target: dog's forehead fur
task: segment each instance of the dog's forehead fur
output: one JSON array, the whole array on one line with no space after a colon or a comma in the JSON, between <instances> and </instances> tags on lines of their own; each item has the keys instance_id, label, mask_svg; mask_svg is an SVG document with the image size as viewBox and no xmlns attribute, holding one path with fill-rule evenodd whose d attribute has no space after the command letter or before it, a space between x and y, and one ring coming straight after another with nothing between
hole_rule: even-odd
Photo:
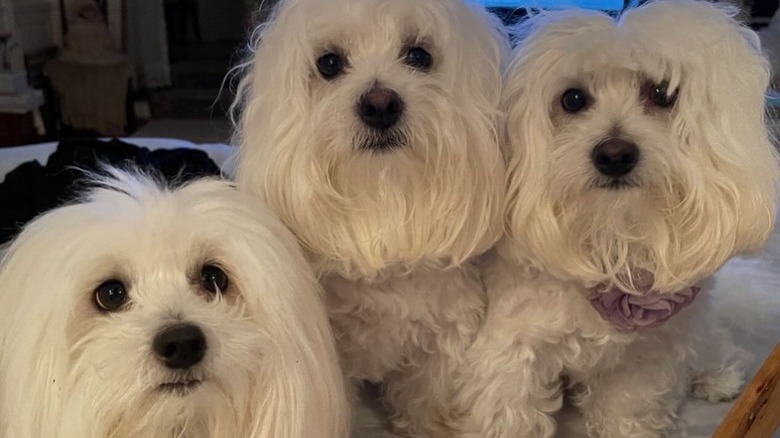
<instances>
[{"instance_id":1,"label":"dog's forehead fur","mask_svg":"<svg viewBox=\"0 0 780 438\"><path fill-rule=\"evenodd\" d=\"M186 281L200 265L207 263L233 264L239 256L231 251L240 240L238 234L228 232L236 217L218 209L217 205L209 206L210 200L204 196L230 196L230 189L202 190L207 187L189 187L174 194L166 190L143 193L126 193L112 189L101 189L90 193L91 199L86 203L64 207L61 211L55 211L49 221L69 220L74 223L73 232L62 235L58 240L60 244L72 247L75 264L90 272L83 273L93 281L109 280L112 275L130 283L145 278L156 278L161 283ZM172 278L173 271L182 278ZM251 216L245 216L246 221L252 221Z\"/></svg>"},{"instance_id":2,"label":"dog's forehead fur","mask_svg":"<svg viewBox=\"0 0 780 438\"><path fill-rule=\"evenodd\" d=\"M56 209L40 217L30 224L9 249L8 260L18 251L31 250L35 247L52 247L52 251L43 251L37 262L70 284L65 290L91 300L91 291L103 281L115 279L128 283L128 287L141 283L152 288L135 289L133 299L142 299L165 292L181 297L181 293L190 294L204 264L217 264L233 276L236 283L242 282L245 271L239 267L254 265L253 280L286 289L285 279L273 275L285 261L276 259L260 260L252 251L266 251L294 259L298 250L290 233L261 204L248 200L226 182L211 180L200 181L171 190L149 180L128 177L124 181L110 180L87 193L82 201ZM66 304L72 297L56 298ZM299 266L306 266L301 258Z\"/></svg>"},{"instance_id":3,"label":"dog's forehead fur","mask_svg":"<svg viewBox=\"0 0 780 438\"><path fill-rule=\"evenodd\" d=\"M308 32L308 36L316 43L324 39L346 39L357 47L381 39L399 42L406 38L421 37L441 38L443 45L450 38L464 38L459 33L453 32L450 26L442 26L443 21L450 22L456 14L447 10L451 8L459 9L465 7L457 2L438 0L420 2L413 0L370 0L355 2L312 0L302 0L290 5L289 15L316 32ZM288 29L289 33L296 29Z\"/></svg>"},{"instance_id":4,"label":"dog's forehead fur","mask_svg":"<svg viewBox=\"0 0 780 438\"><path fill-rule=\"evenodd\" d=\"M347 55L382 52L389 46L396 46L421 39L438 37L442 30L433 26L434 16L426 17L422 9L400 9L401 17L386 10L396 5L390 4L373 4L369 1L357 3L348 8L331 5L320 14L314 15L308 11L305 19L308 25L318 29L318 33L310 35L312 45L316 48L326 48L330 45L335 44L348 51Z\"/></svg>"},{"instance_id":5,"label":"dog's forehead fur","mask_svg":"<svg viewBox=\"0 0 780 438\"><path fill-rule=\"evenodd\" d=\"M677 87L688 70L696 69L713 61L709 60L720 53L718 46L729 42L724 40L732 31L736 10L728 5L704 6L688 2L682 6L673 1L653 3L645 7L630 9L615 18L601 12L573 10L544 12L529 22L521 23L513 31L519 41L518 52L534 52L542 48L551 53L545 57L534 55L548 69L556 70L555 77L567 73L574 76L593 74L603 74L612 70L632 70L642 74L655 81L668 80L672 87ZM744 33L747 43L754 48L759 44L754 35ZM558 59L558 63L547 63L552 58Z\"/></svg>"},{"instance_id":6,"label":"dog's forehead fur","mask_svg":"<svg viewBox=\"0 0 780 438\"><path fill-rule=\"evenodd\" d=\"M299 61L312 65L323 52L336 49L341 52L352 62L363 60L374 62L385 60L401 61L403 57L402 50L413 45L420 45L433 53L437 64L442 63L447 67L438 71L443 74L450 73L457 63L466 61L484 63L498 55L484 46L484 39L458 29L484 29L486 23L478 5L458 0L370 0L357 2L317 0L288 0L281 3L274 19L261 29L265 39L281 38L294 41L297 46L306 49ZM499 30L498 19L492 25ZM448 74L454 80L461 75Z\"/></svg>"}]
</instances>

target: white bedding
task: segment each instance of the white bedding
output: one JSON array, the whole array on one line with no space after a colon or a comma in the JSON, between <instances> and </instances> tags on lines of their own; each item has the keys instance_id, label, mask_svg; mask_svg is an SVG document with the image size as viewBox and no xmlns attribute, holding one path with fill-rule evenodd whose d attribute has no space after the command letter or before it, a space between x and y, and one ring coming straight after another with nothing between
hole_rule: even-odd
<instances>
[{"instance_id":1,"label":"white bedding","mask_svg":"<svg viewBox=\"0 0 780 438\"><path fill-rule=\"evenodd\" d=\"M767 280L753 274L741 275L746 272L744 265L764 261L763 272L780 276L780 228L765 251L755 260L737 259L728 264L719 275L724 278L718 288L736 292L729 295L736 297L725 306L728 319L733 322L734 334L737 342L756 357L754 365L750 371L751 377L780 338L780 281L767 286ZM694 438L710 437L733 403L712 404L690 399L683 407L681 414L687 432L676 435ZM205 151L216 164L226 170L228 175L233 148L224 144L196 144L181 140L157 138L128 138L122 140L129 143L154 149L193 148ZM56 143L42 144L9 148L0 148L0 181L4 180L7 173L26 161L36 160L45 165L49 155L56 149ZM581 421L576 412L570 410L561 415L561 428L558 436L562 438L574 438L585 437ZM391 435L379 430L367 430L357 438L386 437ZM761 301L754 297L743 298L745 288L764 293ZM780 438L780 431L774 437Z\"/></svg>"}]
</instances>

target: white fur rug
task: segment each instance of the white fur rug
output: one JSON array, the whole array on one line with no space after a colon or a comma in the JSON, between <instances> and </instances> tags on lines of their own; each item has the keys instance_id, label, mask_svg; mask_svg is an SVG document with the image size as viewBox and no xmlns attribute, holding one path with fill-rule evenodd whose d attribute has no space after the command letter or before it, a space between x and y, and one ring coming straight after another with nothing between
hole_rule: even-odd
<instances>
[{"instance_id":1,"label":"white fur rug","mask_svg":"<svg viewBox=\"0 0 780 438\"><path fill-rule=\"evenodd\" d=\"M775 345L780 341L780 224L773 237L763 252L754 256L734 259L717 274L716 290L710 292L717 297L723 318L729 325L738 344L754 355L750 376L754 374ZM734 403L710 403L690 398L681 409L681 430L672 437L709 438ZM354 438L392 438L396 436L386 431L386 423L376 411L365 405L361 415L361 430ZM587 438L582 420L576 410L566 408L560 416L559 438ZM773 437L780 438L780 430Z\"/></svg>"}]
</instances>

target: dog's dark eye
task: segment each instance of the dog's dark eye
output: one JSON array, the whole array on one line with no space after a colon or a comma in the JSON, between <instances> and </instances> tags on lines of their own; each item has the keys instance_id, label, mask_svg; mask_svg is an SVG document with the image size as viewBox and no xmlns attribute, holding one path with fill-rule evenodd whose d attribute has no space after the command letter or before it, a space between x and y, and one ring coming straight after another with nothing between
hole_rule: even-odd
<instances>
[{"instance_id":1,"label":"dog's dark eye","mask_svg":"<svg viewBox=\"0 0 780 438\"><path fill-rule=\"evenodd\" d=\"M677 95L676 91L673 93L669 94L668 89L668 84L664 82L663 83L650 86L649 93L648 97L653 104L662 108L666 108L671 106L675 103Z\"/></svg>"},{"instance_id":2,"label":"dog's dark eye","mask_svg":"<svg viewBox=\"0 0 780 438\"><path fill-rule=\"evenodd\" d=\"M126 289L123 283L118 280L109 280L102 283L95 291L95 302L100 309L110 312L117 311L124 305L128 298Z\"/></svg>"},{"instance_id":3,"label":"dog's dark eye","mask_svg":"<svg viewBox=\"0 0 780 438\"><path fill-rule=\"evenodd\" d=\"M203 288L212 293L222 292L226 291L229 285L229 280L227 274L220 268L214 265L205 265L201 271L201 280Z\"/></svg>"},{"instance_id":4,"label":"dog's dark eye","mask_svg":"<svg viewBox=\"0 0 780 438\"><path fill-rule=\"evenodd\" d=\"M585 92L579 89L568 89L563 94L561 98L561 106L566 112L575 113L584 109L588 104L588 98Z\"/></svg>"},{"instance_id":5,"label":"dog's dark eye","mask_svg":"<svg viewBox=\"0 0 780 438\"><path fill-rule=\"evenodd\" d=\"M334 79L336 77L341 74L344 68L344 61L341 56L335 53L326 53L318 58L316 62L318 70L322 77L328 80Z\"/></svg>"},{"instance_id":6,"label":"dog's dark eye","mask_svg":"<svg viewBox=\"0 0 780 438\"><path fill-rule=\"evenodd\" d=\"M432 66L433 60L432 55L424 49L419 47L411 47L407 52L405 56L405 63L412 68L424 71L428 70Z\"/></svg>"}]
</instances>

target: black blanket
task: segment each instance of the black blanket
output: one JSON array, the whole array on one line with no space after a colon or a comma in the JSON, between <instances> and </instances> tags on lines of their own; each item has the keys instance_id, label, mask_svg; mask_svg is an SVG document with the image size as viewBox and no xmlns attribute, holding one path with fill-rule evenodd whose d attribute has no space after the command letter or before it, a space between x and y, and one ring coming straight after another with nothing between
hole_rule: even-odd
<instances>
[{"instance_id":1,"label":"black blanket","mask_svg":"<svg viewBox=\"0 0 780 438\"><path fill-rule=\"evenodd\" d=\"M220 170L204 151L188 149L155 150L139 147L116 140L106 142L95 140L72 140L61 142L44 167L36 161L26 162L7 174L4 181L0 186L0 243L7 242L29 221L41 213L53 208L71 199L80 190L79 183L83 178L83 170L97 170L100 164L109 164L119 166L134 165L142 169L153 169L170 181L174 179L180 181L202 176L214 176L220 174Z\"/></svg>"}]
</instances>

